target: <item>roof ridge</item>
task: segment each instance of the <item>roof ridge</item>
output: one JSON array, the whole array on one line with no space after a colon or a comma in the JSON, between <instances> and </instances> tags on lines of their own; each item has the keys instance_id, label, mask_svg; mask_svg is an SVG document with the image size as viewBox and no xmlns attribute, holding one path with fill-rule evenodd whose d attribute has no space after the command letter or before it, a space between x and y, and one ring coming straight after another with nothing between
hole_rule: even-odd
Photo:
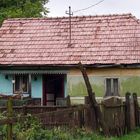
<instances>
[{"instance_id":1,"label":"roof ridge","mask_svg":"<svg viewBox=\"0 0 140 140\"><path fill-rule=\"evenodd\" d=\"M67 16L64 16L60 17L44 17L30 18L9 18L5 20L7 21L22 20L43 20L58 19L66 19L70 17ZM123 13L125 14L121 13L123 14L109 14L103 15L105 14L101 15L90 15L76 16L72 16L72 18L75 18L80 17L78 18L83 17L114 17L115 15L115 17L119 16L124 17L128 16L131 17L136 17L134 16L130 13Z\"/></svg>"}]
</instances>

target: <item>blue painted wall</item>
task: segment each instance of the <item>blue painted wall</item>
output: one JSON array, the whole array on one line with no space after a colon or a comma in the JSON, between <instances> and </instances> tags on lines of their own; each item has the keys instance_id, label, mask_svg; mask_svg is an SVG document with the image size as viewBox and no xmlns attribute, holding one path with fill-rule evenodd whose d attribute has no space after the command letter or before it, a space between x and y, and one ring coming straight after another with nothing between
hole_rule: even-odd
<instances>
[{"instance_id":1,"label":"blue painted wall","mask_svg":"<svg viewBox=\"0 0 140 140\"><path fill-rule=\"evenodd\" d=\"M42 98L42 75L36 75L32 75L31 87L32 97L35 98ZM37 79L35 81L34 77L36 76Z\"/></svg>"},{"instance_id":2,"label":"blue painted wall","mask_svg":"<svg viewBox=\"0 0 140 140\"><path fill-rule=\"evenodd\" d=\"M0 93L7 95L11 95L13 91L12 79L13 79L12 75L8 75L8 79L5 79L5 75L4 74L0 74Z\"/></svg>"},{"instance_id":3,"label":"blue painted wall","mask_svg":"<svg viewBox=\"0 0 140 140\"><path fill-rule=\"evenodd\" d=\"M32 92L31 96L34 98L42 98L43 90L42 86L43 88L42 74L38 74L40 75L33 75L31 77L31 94ZM13 88L12 81L13 77L12 75L8 75L8 79L5 79L5 74L0 74L0 93L2 93L6 95L10 95L13 94ZM67 92L67 77L65 77L64 82L64 96L66 97L68 95ZM36 76L37 79L36 80L34 79L35 77Z\"/></svg>"},{"instance_id":4,"label":"blue painted wall","mask_svg":"<svg viewBox=\"0 0 140 140\"><path fill-rule=\"evenodd\" d=\"M7 95L9 95L13 94L13 88L12 81L13 77L12 75L8 75L8 79L5 79L5 74L0 74L0 93ZM34 79L34 75L32 75L31 87L32 97L35 98L42 98L42 75L36 75L37 78L36 82Z\"/></svg>"}]
</instances>

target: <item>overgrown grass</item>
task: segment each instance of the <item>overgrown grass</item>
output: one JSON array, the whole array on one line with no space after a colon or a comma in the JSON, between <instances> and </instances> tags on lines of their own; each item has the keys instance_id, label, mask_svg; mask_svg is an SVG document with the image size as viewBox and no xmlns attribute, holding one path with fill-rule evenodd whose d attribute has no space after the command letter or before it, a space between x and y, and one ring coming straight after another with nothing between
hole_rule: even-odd
<instances>
[{"instance_id":1,"label":"overgrown grass","mask_svg":"<svg viewBox=\"0 0 140 140\"><path fill-rule=\"evenodd\" d=\"M136 130L128 134L118 138L111 138L108 140L140 140L140 128L137 128Z\"/></svg>"},{"instance_id":2,"label":"overgrown grass","mask_svg":"<svg viewBox=\"0 0 140 140\"><path fill-rule=\"evenodd\" d=\"M13 132L16 138L16 140L130 140L132 139L136 140L140 140L140 128L138 129L137 129L129 134L118 138L116 137L112 137L108 138L101 135L89 132L88 132L84 129L79 129L75 128L70 130L71 129L65 128L61 128L59 127L51 129L44 129L37 119L30 115L28 115L27 119L23 121L20 121L14 125L13 130ZM6 135L6 125L4 126L0 126L0 132ZM4 118L2 117L4 116L0 115L0 119ZM6 136L5 139L6 140Z\"/></svg>"}]
</instances>

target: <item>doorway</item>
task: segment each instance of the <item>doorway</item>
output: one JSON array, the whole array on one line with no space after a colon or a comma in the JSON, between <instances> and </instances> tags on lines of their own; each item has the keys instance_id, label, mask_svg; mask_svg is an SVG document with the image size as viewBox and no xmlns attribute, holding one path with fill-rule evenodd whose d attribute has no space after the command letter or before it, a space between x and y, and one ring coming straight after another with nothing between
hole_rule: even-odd
<instances>
[{"instance_id":1,"label":"doorway","mask_svg":"<svg viewBox=\"0 0 140 140\"><path fill-rule=\"evenodd\" d=\"M64 80L66 75L62 74L47 74L43 76L43 105L46 105L51 106L56 105L56 98L60 98L59 97L63 98L64 96Z\"/></svg>"}]
</instances>

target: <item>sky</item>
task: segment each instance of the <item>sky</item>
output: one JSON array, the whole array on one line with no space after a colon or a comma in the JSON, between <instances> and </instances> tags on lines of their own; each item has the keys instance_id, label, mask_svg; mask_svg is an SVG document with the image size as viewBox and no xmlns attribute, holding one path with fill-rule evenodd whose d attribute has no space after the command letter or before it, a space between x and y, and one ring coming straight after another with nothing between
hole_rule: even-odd
<instances>
[{"instance_id":1,"label":"sky","mask_svg":"<svg viewBox=\"0 0 140 140\"><path fill-rule=\"evenodd\" d=\"M117 14L130 13L134 15L135 16L140 19L140 0L104 0L104 1L97 5L87 10L85 10L78 12L73 12L73 16L92 15L100 15L113 14ZM86 8L97 3L101 1L102 0L49 0L48 4L46 4L46 7L49 8L50 13L48 15L49 17L53 17L68 16L66 13L66 11L68 11L70 5L72 10L72 11L76 11L80 9Z\"/></svg>"}]
</instances>

